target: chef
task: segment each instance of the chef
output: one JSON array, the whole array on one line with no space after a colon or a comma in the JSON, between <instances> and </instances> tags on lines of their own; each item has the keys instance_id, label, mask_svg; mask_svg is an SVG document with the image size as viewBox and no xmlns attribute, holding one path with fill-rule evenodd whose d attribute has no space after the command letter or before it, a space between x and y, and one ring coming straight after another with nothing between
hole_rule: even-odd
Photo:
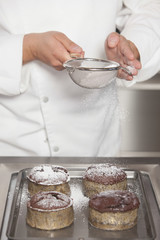
<instances>
[{"instance_id":1,"label":"chef","mask_svg":"<svg viewBox=\"0 0 160 240\"><path fill-rule=\"evenodd\" d=\"M107 58L119 62L123 67L132 66L133 78L120 70L118 76L124 84L128 86L132 85L137 81L147 80L160 70L160 0L154 0L114 0L110 1L104 0L40 0L36 1L28 0L0 0L0 7L0 156L115 156L120 147L120 130L117 91L117 81L115 80L105 88L99 89L86 89L74 84L63 67L63 63L74 54L79 57L91 57L103 59Z\"/></svg>"}]
</instances>

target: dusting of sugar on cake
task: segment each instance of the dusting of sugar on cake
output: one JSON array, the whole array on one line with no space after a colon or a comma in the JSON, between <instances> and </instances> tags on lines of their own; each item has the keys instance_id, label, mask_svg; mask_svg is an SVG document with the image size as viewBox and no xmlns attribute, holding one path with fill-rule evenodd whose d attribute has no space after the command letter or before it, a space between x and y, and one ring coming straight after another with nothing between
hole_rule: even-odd
<instances>
[{"instance_id":1,"label":"dusting of sugar on cake","mask_svg":"<svg viewBox=\"0 0 160 240\"><path fill-rule=\"evenodd\" d=\"M40 211L53 211L59 209L63 209L72 205L72 199L66 195L55 191L50 191L48 192L40 192L31 197L31 198L28 204L29 204L30 207L34 209L38 209Z\"/></svg>"},{"instance_id":2,"label":"dusting of sugar on cake","mask_svg":"<svg viewBox=\"0 0 160 240\"><path fill-rule=\"evenodd\" d=\"M64 183L69 181L69 175L67 171L67 170L60 166L46 165L39 165L41 166L37 166L32 169L31 170L29 176L29 180L39 184L48 185L56 185Z\"/></svg>"},{"instance_id":3,"label":"dusting of sugar on cake","mask_svg":"<svg viewBox=\"0 0 160 240\"><path fill-rule=\"evenodd\" d=\"M85 171L84 178L90 181L91 181L104 184L113 184L123 180L127 177L125 172L120 168L119 168L116 166L108 164L93 164Z\"/></svg>"}]
</instances>

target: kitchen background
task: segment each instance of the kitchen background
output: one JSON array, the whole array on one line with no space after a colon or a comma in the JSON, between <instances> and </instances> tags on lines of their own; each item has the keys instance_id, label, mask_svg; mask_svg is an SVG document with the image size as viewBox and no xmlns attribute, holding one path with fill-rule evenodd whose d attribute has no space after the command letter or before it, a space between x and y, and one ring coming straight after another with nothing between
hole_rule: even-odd
<instances>
[{"instance_id":1,"label":"kitchen background","mask_svg":"<svg viewBox=\"0 0 160 240\"><path fill-rule=\"evenodd\" d=\"M133 86L129 88L123 87L119 87L119 96L121 117L122 133L122 141L121 150L119 156L127 157L134 156L132 157L141 156L152 156L152 157L156 156L160 157L160 73L159 73L149 80L139 83L137 83Z\"/></svg>"}]
</instances>

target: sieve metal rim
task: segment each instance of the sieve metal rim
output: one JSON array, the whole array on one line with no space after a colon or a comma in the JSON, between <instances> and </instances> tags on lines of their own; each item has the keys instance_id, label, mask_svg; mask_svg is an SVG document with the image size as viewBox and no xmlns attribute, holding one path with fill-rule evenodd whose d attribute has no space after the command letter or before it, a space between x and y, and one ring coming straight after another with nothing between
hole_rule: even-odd
<instances>
[{"instance_id":1,"label":"sieve metal rim","mask_svg":"<svg viewBox=\"0 0 160 240\"><path fill-rule=\"evenodd\" d=\"M65 62L63 65L65 68L77 70L84 71L111 71L118 70L120 67L119 63L113 61L101 59L93 58L75 58L77 59L72 59ZM108 63L109 63L117 65L118 66L112 67L102 67L104 68L100 67L102 68L94 67L95 68L89 67L73 66L69 66L70 61L71 62L78 61L80 60L93 61Z\"/></svg>"}]
</instances>

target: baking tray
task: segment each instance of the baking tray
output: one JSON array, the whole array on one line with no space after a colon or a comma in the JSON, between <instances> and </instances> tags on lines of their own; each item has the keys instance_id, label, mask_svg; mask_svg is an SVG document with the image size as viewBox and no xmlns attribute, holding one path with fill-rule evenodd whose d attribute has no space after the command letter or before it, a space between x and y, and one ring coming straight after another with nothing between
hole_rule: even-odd
<instances>
[{"instance_id":1,"label":"baking tray","mask_svg":"<svg viewBox=\"0 0 160 240\"><path fill-rule=\"evenodd\" d=\"M46 240L50 239L59 240L87 240L118 239L123 239L138 240L143 239L148 240L155 239L156 234L155 233L152 217L144 190L140 172L133 170L125 170L127 175L128 189L136 193L139 198L140 202L140 207L138 213L138 220L137 225L133 228L129 230L119 231L108 231L97 229L92 226L88 223L88 199L83 195L82 176L85 169L73 168L68 168L69 173L71 177L70 185L71 187L71 197L73 198L74 206L74 222L71 226L64 229L51 231L37 230L39 229L32 228L26 224L26 205L28 199L27 182L27 176L30 170L31 169L25 169L21 171L17 174L17 180L14 192L8 224L6 234L8 239L21 240Z\"/></svg>"}]
</instances>

